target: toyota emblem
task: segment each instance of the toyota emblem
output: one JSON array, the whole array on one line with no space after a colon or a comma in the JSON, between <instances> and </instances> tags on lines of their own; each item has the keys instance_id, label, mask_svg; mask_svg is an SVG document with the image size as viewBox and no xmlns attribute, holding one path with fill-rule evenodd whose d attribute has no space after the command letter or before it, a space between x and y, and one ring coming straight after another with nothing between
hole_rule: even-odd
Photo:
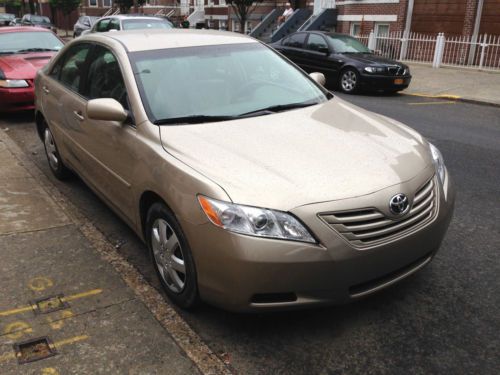
<instances>
[{"instance_id":1,"label":"toyota emblem","mask_svg":"<svg viewBox=\"0 0 500 375\"><path fill-rule=\"evenodd\" d=\"M409 207L409 201L406 195L402 193L399 193L394 196L390 199L389 206L391 212L396 215L402 215L408 211Z\"/></svg>"}]
</instances>

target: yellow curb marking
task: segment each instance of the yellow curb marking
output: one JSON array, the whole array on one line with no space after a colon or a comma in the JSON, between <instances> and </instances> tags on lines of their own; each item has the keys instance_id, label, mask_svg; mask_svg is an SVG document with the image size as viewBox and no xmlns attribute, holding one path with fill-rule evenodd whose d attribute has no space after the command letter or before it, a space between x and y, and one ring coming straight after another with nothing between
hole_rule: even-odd
<instances>
[{"instance_id":1,"label":"yellow curb marking","mask_svg":"<svg viewBox=\"0 0 500 375\"><path fill-rule=\"evenodd\" d=\"M434 105L451 104L456 104L456 101L441 101L437 102L422 102L406 103L409 105Z\"/></svg>"},{"instance_id":2,"label":"yellow curb marking","mask_svg":"<svg viewBox=\"0 0 500 375\"><path fill-rule=\"evenodd\" d=\"M18 339L24 335L26 333L31 333L34 331L33 330L29 324L21 321L17 321L19 322L14 322L7 325L4 331L8 338L14 340Z\"/></svg>"},{"instance_id":3,"label":"yellow curb marking","mask_svg":"<svg viewBox=\"0 0 500 375\"><path fill-rule=\"evenodd\" d=\"M57 369L53 368L43 368L41 374L42 375L58 375L60 374Z\"/></svg>"},{"instance_id":4,"label":"yellow curb marking","mask_svg":"<svg viewBox=\"0 0 500 375\"><path fill-rule=\"evenodd\" d=\"M42 277L36 277L30 280L28 284L29 288L33 290L34 291L42 291L53 286L54 284L52 280L46 277L40 276Z\"/></svg>"},{"instance_id":5,"label":"yellow curb marking","mask_svg":"<svg viewBox=\"0 0 500 375\"><path fill-rule=\"evenodd\" d=\"M66 301L70 301L87 297L99 294L103 292L103 290L101 289L95 289L89 291L72 295L62 298L62 300ZM34 310L32 306L25 306L27 307L23 307L9 310L1 311L0 312L0 317L7 316Z\"/></svg>"},{"instance_id":6,"label":"yellow curb marking","mask_svg":"<svg viewBox=\"0 0 500 375\"><path fill-rule=\"evenodd\" d=\"M90 338L90 336L86 335L79 335L81 336L77 336L70 338L66 339L55 342L54 345L56 348L75 343L77 342L86 340ZM0 363L3 362L16 358L15 353L5 353L1 355L0 356Z\"/></svg>"},{"instance_id":7,"label":"yellow curb marking","mask_svg":"<svg viewBox=\"0 0 500 375\"><path fill-rule=\"evenodd\" d=\"M440 94L436 95L420 93L401 93L404 95L421 97L430 98L450 99L454 99L456 100L461 98L461 97L457 95L447 94Z\"/></svg>"}]
</instances>

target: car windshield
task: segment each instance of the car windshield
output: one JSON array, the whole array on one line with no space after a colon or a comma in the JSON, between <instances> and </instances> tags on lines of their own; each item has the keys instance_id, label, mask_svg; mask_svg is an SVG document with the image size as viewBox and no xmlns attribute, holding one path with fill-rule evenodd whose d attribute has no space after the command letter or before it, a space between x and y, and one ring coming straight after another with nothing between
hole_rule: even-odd
<instances>
[{"instance_id":1,"label":"car windshield","mask_svg":"<svg viewBox=\"0 0 500 375\"><path fill-rule=\"evenodd\" d=\"M141 96L151 121L158 124L195 123L229 120L234 118L256 116L321 103L328 100L327 94L301 71L270 49L258 43L203 46L137 52L130 54Z\"/></svg>"},{"instance_id":2,"label":"car windshield","mask_svg":"<svg viewBox=\"0 0 500 375\"><path fill-rule=\"evenodd\" d=\"M328 35L329 40L335 52L340 53L372 53L369 49L356 39L349 36L339 35Z\"/></svg>"},{"instance_id":3,"label":"car windshield","mask_svg":"<svg viewBox=\"0 0 500 375\"><path fill-rule=\"evenodd\" d=\"M147 29L172 29L172 24L166 20L160 19L131 19L122 21L124 30Z\"/></svg>"},{"instance_id":4,"label":"car windshield","mask_svg":"<svg viewBox=\"0 0 500 375\"><path fill-rule=\"evenodd\" d=\"M34 15L36 16L31 16L31 19L30 19L32 23L50 23L50 19L47 17L42 16L38 16Z\"/></svg>"},{"instance_id":5,"label":"car windshield","mask_svg":"<svg viewBox=\"0 0 500 375\"><path fill-rule=\"evenodd\" d=\"M22 53L42 51L58 51L63 47L63 43L53 34L50 32L9 32L7 33L0 33L0 54L7 54Z\"/></svg>"}]
</instances>

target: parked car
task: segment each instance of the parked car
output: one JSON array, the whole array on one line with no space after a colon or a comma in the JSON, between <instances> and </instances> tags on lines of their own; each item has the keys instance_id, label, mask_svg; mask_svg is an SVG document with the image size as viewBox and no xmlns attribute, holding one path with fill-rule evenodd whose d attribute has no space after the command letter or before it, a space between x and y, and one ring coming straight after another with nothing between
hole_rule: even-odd
<instances>
[{"instance_id":1,"label":"parked car","mask_svg":"<svg viewBox=\"0 0 500 375\"><path fill-rule=\"evenodd\" d=\"M55 53L63 47L63 42L49 30L43 28L33 27L7 27L0 29L0 112L6 112L24 110L29 110L34 108L34 80L37 70L44 66Z\"/></svg>"},{"instance_id":2,"label":"parked car","mask_svg":"<svg viewBox=\"0 0 500 375\"><path fill-rule=\"evenodd\" d=\"M103 17L96 22L90 30L83 31L82 34L101 32L105 32L113 30L117 31L124 30L149 29L169 29L173 28L173 24L167 19L163 17L149 16L121 15L114 15L116 16Z\"/></svg>"},{"instance_id":3,"label":"parked car","mask_svg":"<svg viewBox=\"0 0 500 375\"><path fill-rule=\"evenodd\" d=\"M323 73L327 78L327 85L336 86L345 93L355 93L362 89L376 91L395 92L403 90L409 86L411 79L409 67L402 63L376 55L356 39L348 35L322 32L318 31L298 32L270 45L283 54L305 70L309 72L315 71Z\"/></svg>"},{"instance_id":4,"label":"parked car","mask_svg":"<svg viewBox=\"0 0 500 375\"><path fill-rule=\"evenodd\" d=\"M11 22L15 19L15 15L14 14L6 13L0 13L0 27L5 26L10 26Z\"/></svg>"},{"instance_id":5,"label":"parked car","mask_svg":"<svg viewBox=\"0 0 500 375\"><path fill-rule=\"evenodd\" d=\"M22 26L34 26L41 27L53 31L55 34L57 31L56 27L52 24L49 18L50 17L29 14L25 14L21 19L20 24Z\"/></svg>"},{"instance_id":6,"label":"parked car","mask_svg":"<svg viewBox=\"0 0 500 375\"><path fill-rule=\"evenodd\" d=\"M454 187L438 149L415 131L387 117L366 111L338 98L321 86L323 74L306 74L269 47L244 35L206 30L154 30L95 34L73 40L36 77L36 122L39 135L45 145L49 166L56 177L63 179L73 170L136 231L149 247L155 269L169 297L181 307L190 308L200 299L227 309L239 311L292 308L353 301L395 283L427 265L435 255L447 230L454 202Z\"/></svg>"},{"instance_id":7,"label":"parked car","mask_svg":"<svg viewBox=\"0 0 500 375\"><path fill-rule=\"evenodd\" d=\"M100 17L86 16L80 16L73 28L74 32L73 33L73 37L75 38L81 35L82 32L91 28L99 18Z\"/></svg>"},{"instance_id":8,"label":"parked car","mask_svg":"<svg viewBox=\"0 0 500 375\"><path fill-rule=\"evenodd\" d=\"M14 18L10 23L9 26L20 26L21 24L21 22L22 18L16 18L18 17Z\"/></svg>"}]
</instances>

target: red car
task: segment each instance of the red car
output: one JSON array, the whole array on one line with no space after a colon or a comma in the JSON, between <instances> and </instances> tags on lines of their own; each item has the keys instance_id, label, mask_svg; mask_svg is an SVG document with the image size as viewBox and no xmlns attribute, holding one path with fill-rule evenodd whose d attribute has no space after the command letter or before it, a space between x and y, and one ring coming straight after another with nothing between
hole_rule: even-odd
<instances>
[{"instance_id":1,"label":"red car","mask_svg":"<svg viewBox=\"0 0 500 375\"><path fill-rule=\"evenodd\" d=\"M34 79L37 71L44 66L56 52L63 47L63 42L51 31L46 29L35 27L5 27L0 29L0 112L9 112L25 110L30 110L34 108Z\"/></svg>"}]
</instances>

